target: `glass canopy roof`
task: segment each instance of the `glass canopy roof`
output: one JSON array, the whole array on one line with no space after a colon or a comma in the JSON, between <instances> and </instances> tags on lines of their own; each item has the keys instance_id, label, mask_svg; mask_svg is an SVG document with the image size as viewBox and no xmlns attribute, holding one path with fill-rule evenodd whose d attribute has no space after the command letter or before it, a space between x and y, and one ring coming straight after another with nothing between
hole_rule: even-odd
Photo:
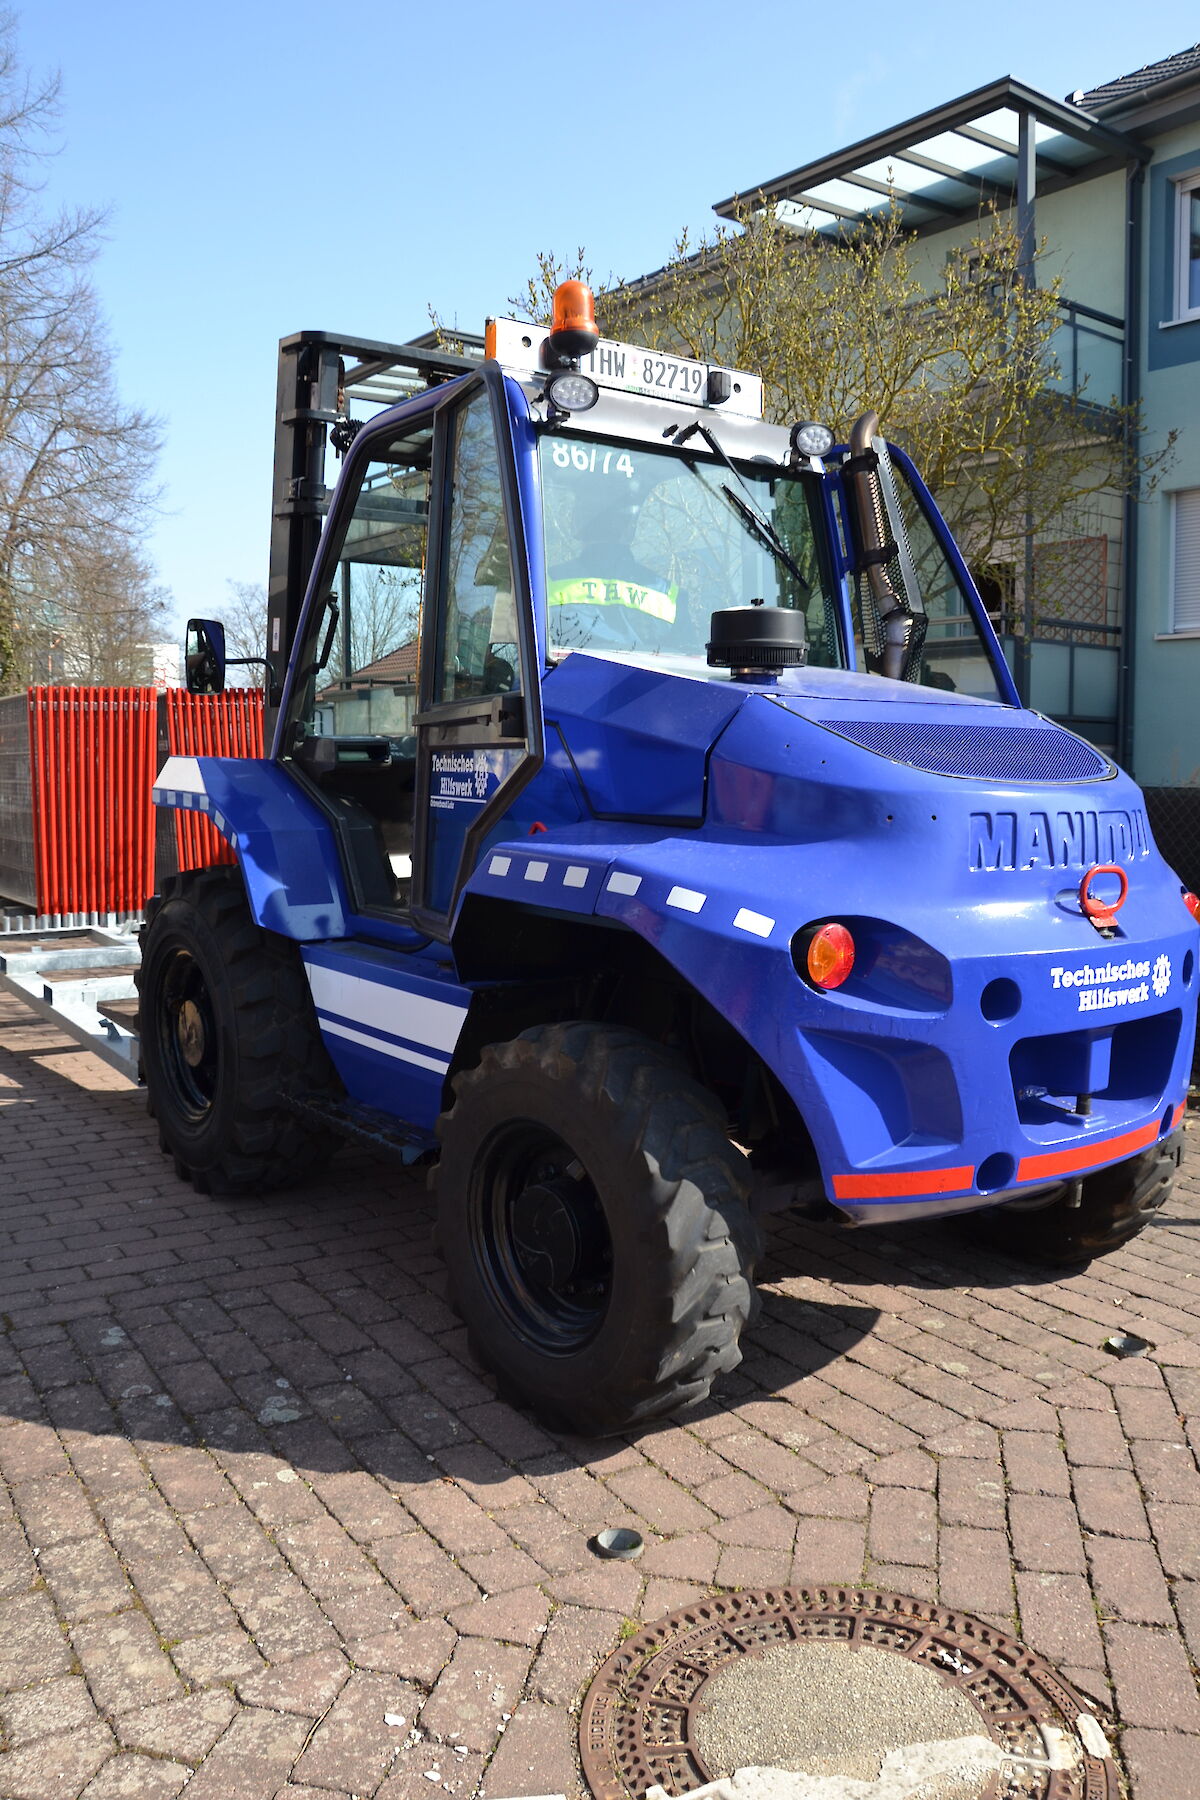
<instances>
[{"instance_id":1,"label":"glass canopy roof","mask_svg":"<svg viewBox=\"0 0 1200 1800\"><path fill-rule=\"evenodd\" d=\"M893 128L717 204L716 213L730 218L748 203L775 202L779 217L799 230L833 233L896 204L905 228L928 233L994 205L1005 208L1126 165L1131 159L1148 160L1149 150L1137 140L1100 123L1079 107L1054 100L1006 77ZM1028 147L1027 185L1021 181L1022 142Z\"/></svg>"}]
</instances>

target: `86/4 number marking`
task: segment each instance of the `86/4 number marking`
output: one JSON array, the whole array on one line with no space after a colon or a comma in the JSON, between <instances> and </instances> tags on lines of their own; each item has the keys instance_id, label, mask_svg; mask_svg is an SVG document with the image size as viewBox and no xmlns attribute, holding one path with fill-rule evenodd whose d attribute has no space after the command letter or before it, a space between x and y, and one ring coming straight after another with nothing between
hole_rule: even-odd
<instances>
[{"instance_id":1,"label":"86/4 number marking","mask_svg":"<svg viewBox=\"0 0 1200 1800\"><path fill-rule=\"evenodd\" d=\"M595 444L588 446L577 444L570 446L560 440L553 442L552 455L555 465L561 468L573 467L581 471L598 472L602 474L617 473L632 479L634 473L633 460L627 452L616 452L612 449L597 448Z\"/></svg>"}]
</instances>

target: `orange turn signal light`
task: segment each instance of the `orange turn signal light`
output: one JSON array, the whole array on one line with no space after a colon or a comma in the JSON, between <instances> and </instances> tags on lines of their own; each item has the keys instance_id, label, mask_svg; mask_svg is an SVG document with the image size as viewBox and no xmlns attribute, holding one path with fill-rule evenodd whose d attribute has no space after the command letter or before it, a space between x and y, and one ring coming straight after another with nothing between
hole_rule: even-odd
<instances>
[{"instance_id":1,"label":"orange turn signal light","mask_svg":"<svg viewBox=\"0 0 1200 1800\"><path fill-rule=\"evenodd\" d=\"M569 280L559 284L554 291L550 346L558 357L575 359L591 353L600 337L596 321L593 292L588 285L578 280Z\"/></svg>"},{"instance_id":2,"label":"orange turn signal light","mask_svg":"<svg viewBox=\"0 0 1200 1800\"><path fill-rule=\"evenodd\" d=\"M1193 917L1200 920L1200 897L1188 889L1181 889L1181 893L1184 904Z\"/></svg>"},{"instance_id":3,"label":"orange turn signal light","mask_svg":"<svg viewBox=\"0 0 1200 1800\"><path fill-rule=\"evenodd\" d=\"M814 986L825 991L841 987L851 974L855 959L855 946L850 930L838 923L828 923L815 930L808 942L805 961L808 977Z\"/></svg>"}]
</instances>

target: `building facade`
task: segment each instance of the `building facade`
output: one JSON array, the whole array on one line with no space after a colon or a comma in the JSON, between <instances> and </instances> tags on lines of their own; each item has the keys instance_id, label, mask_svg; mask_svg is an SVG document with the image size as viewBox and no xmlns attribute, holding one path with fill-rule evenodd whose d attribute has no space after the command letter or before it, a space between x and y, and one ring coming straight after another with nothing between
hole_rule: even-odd
<instances>
[{"instance_id":1,"label":"building facade","mask_svg":"<svg viewBox=\"0 0 1200 1800\"><path fill-rule=\"evenodd\" d=\"M1061 281L1061 322L1055 340L1062 386L1097 410L1140 406L1139 451L1153 455L1175 439L1158 482L1139 495L1098 494L1053 532L1031 541L1014 529L1011 565L985 595L1027 702L1117 753L1143 785L1191 806L1200 864L1200 230L1200 51L1200 45L1062 102L1007 77L754 188L797 230L836 235L890 205L917 236L919 255L932 288L952 246L968 244L989 212L1010 213L1027 249L1029 279ZM733 218L749 195L719 202L717 214Z\"/></svg>"}]
</instances>

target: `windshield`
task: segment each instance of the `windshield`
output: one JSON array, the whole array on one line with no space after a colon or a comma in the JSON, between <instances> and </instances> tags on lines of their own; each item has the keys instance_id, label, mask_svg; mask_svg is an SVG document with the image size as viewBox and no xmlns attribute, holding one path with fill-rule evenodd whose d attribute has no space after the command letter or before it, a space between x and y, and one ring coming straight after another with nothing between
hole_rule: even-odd
<instances>
[{"instance_id":1,"label":"windshield","mask_svg":"<svg viewBox=\"0 0 1200 1800\"><path fill-rule=\"evenodd\" d=\"M684 452L573 434L547 434L540 442L550 653L579 649L705 662L713 611L759 603L802 611L807 620L810 665L844 668L831 578L823 548L817 483L770 464L738 464L737 473L696 444Z\"/></svg>"},{"instance_id":2,"label":"windshield","mask_svg":"<svg viewBox=\"0 0 1200 1800\"><path fill-rule=\"evenodd\" d=\"M854 644L848 658L841 645L837 592L826 550L818 477L764 462L725 463L694 436L685 450L569 433L546 433L539 444L546 559L550 657L578 648L644 660L650 656L706 671L712 612L759 602L800 611L806 616L809 666L883 673L884 626L863 568L850 578ZM990 653L967 596L902 465L888 467L884 536L903 548L888 568L891 591L913 615L903 679L916 685L991 700L1002 699Z\"/></svg>"}]
</instances>

